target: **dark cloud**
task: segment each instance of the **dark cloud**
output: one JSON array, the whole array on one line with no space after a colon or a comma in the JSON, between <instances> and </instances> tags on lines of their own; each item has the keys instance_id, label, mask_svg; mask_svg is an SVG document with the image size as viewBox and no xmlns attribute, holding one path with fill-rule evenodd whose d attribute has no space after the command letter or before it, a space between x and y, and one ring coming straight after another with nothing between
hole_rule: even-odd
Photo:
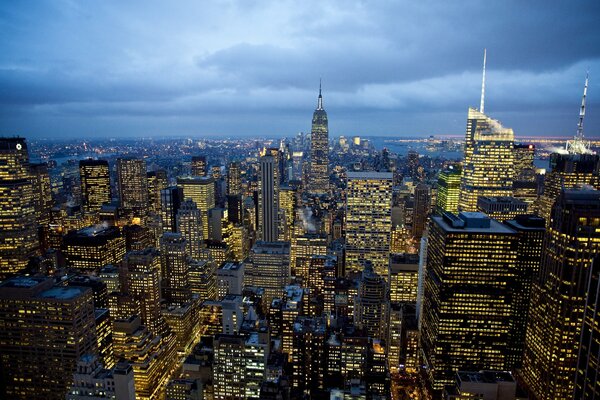
<instances>
[{"instance_id":1,"label":"dark cloud","mask_svg":"<svg viewBox=\"0 0 600 400\"><path fill-rule=\"evenodd\" d=\"M406 135L463 133L466 107L478 104L483 47L488 48L487 111L521 134L572 134L586 68L590 69L589 109L586 132L600 136L600 63L600 1L519 2L368 1L240 1L178 2L174 7L162 2L84 2L66 1L6 2L0 6L0 134L21 133L33 136L105 134L118 130L127 134L289 134L308 129L319 80L322 76L332 134L366 134Z\"/></svg>"}]
</instances>

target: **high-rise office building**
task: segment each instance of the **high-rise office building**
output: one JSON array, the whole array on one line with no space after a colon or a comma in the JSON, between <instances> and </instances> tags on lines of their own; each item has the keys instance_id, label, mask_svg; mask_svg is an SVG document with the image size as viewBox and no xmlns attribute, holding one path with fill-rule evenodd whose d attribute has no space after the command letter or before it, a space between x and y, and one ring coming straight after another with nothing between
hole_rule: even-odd
<instances>
[{"instance_id":1,"label":"high-rise office building","mask_svg":"<svg viewBox=\"0 0 600 400\"><path fill-rule=\"evenodd\" d=\"M120 204L124 211L125 215L129 218L144 218L148 210L148 189L146 161L142 159L128 158L119 158L117 161L117 175Z\"/></svg>"},{"instance_id":2,"label":"high-rise office building","mask_svg":"<svg viewBox=\"0 0 600 400\"><path fill-rule=\"evenodd\" d=\"M206 157L204 156L193 156L191 162L191 176L198 177L206 177L208 169Z\"/></svg>"},{"instance_id":3,"label":"high-rise office building","mask_svg":"<svg viewBox=\"0 0 600 400\"><path fill-rule=\"evenodd\" d=\"M327 239L325 235L316 233L308 233L303 235L293 237L292 239L290 251L290 266L291 272L294 276L302 278L306 282L309 280L309 267L311 259L314 256L327 254Z\"/></svg>"},{"instance_id":4,"label":"high-rise office building","mask_svg":"<svg viewBox=\"0 0 600 400\"><path fill-rule=\"evenodd\" d=\"M347 174L346 217L346 271L363 271L365 261L371 261L375 272L380 275L387 276L392 225L391 220L392 194L392 186L393 174L385 172L350 172Z\"/></svg>"},{"instance_id":5,"label":"high-rise office building","mask_svg":"<svg viewBox=\"0 0 600 400\"><path fill-rule=\"evenodd\" d=\"M514 219L503 222L517 233L518 241L515 280L511 286L513 314L510 330L510 349L507 353L508 359L506 369L511 370L521 367L526 328L529 318L531 289L534 281L538 277L542 255L543 243L546 230L543 218L533 215L518 215Z\"/></svg>"},{"instance_id":6,"label":"high-rise office building","mask_svg":"<svg viewBox=\"0 0 600 400\"><path fill-rule=\"evenodd\" d=\"M126 250L126 243L125 239L120 231L118 227L108 227L99 225L84 228L76 231L72 231L63 237L63 241L62 250L69 267L84 271L98 271L106 265L110 264L117 265L121 262Z\"/></svg>"},{"instance_id":7,"label":"high-rise office building","mask_svg":"<svg viewBox=\"0 0 600 400\"><path fill-rule=\"evenodd\" d=\"M535 180L535 168L534 164L535 148L534 144L521 144L515 144L513 149L514 153L514 174L515 180Z\"/></svg>"},{"instance_id":8,"label":"high-rise office building","mask_svg":"<svg viewBox=\"0 0 600 400\"><path fill-rule=\"evenodd\" d=\"M183 188L176 186L173 186L162 189L160 192L160 215L161 215L163 231L165 232L169 231L173 232L177 232L176 218L179 208L184 199Z\"/></svg>"},{"instance_id":9,"label":"high-rise office building","mask_svg":"<svg viewBox=\"0 0 600 400\"><path fill-rule=\"evenodd\" d=\"M459 208L464 211L477 211L477 197L482 196L511 196L514 176L514 134L512 129L503 127L498 121L491 118L475 109L469 107L466 133L464 162L462 172Z\"/></svg>"},{"instance_id":10,"label":"high-rise office building","mask_svg":"<svg viewBox=\"0 0 600 400\"><path fill-rule=\"evenodd\" d=\"M179 177L177 180L177 185L183 189L184 198L193 200L201 214L202 220L203 237L208 239L209 235L208 210L209 210L215 207L215 189L213 177Z\"/></svg>"},{"instance_id":11,"label":"high-rise office building","mask_svg":"<svg viewBox=\"0 0 600 400\"><path fill-rule=\"evenodd\" d=\"M79 170L81 186L82 204L86 211L95 212L100 210L103 204L111 203L111 191L109 163L105 160L98 160L88 159L79 161Z\"/></svg>"},{"instance_id":12,"label":"high-rise office building","mask_svg":"<svg viewBox=\"0 0 600 400\"><path fill-rule=\"evenodd\" d=\"M600 191L590 190L564 190L556 201L552 211L551 222L547 230L539 278L533 285L531 294L529 322L526 333L523 357L522 377L532 395L541 400L573 398L580 342L585 309L589 274L593 260L600 252Z\"/></svg>"},{"instance_id":13,"label":"high-rise office building","mask_svg":"<svg viewBox=\"0 0 600 400\"><path fill-rule=\"evenodd\" d=\"M583 129L583 123L585 115L588 80L586 76L576 134L573 140L567 141L565 150L550 155L550 171L545 177L543 194L539 197L538 214L546 219L547 226L552 225L552 209L562 190L580 187L593 187L600 190L600 156L590 151L589 142L584 140Z\"/></svg>"},{"instance_id":14,"label":"high-rise office building","mask_svg":"<svg viewBox=\"0 0 600 400\"><path fill-rule=\"evenodd\" d=\"M419 240L422 236L431 210L431 188L428 184L420 183L415 188L414 199L412 235Z\"/></svg>"},{"instance_id":15,"label":"high-rise office building","mask_svg":"<svg viewBox=\"0 0 600 400\"><path fill-rule=\"evenodd\" d=\"M188 273L192 293L199 296L200 301L211 300L217 300L216 273L216 267L213 260L190 260Z\"/></svg>"},{"instance_id":16,"label":"high-rise office building","mask_svg":"<svg viewBox=\"0 0 600 400\"><path fill-rule=\"evenodd\" d=\"M477 200L477 211L482 212L492 218L501 222L512 219L519 215L523 215L528 213L529 209L528 203L514 197L496 197L480 196Z\"/></svg>"},{"instance_id":17,"label":"high-rise office building","mask_svg":"<svg viewBox=\"0 0 600 400\"><path fill-rule=\"evenodd\" d=\"M0 284L0 372L2 383L0 390L0 397L8 399L64 399L72 380L74 370L81 356L96 352L97 340L92 289L73 286L53 286L53 280L49 278L29 277L18 276L7 280Z\"/></svg>"},{"instance_id":18,"label":"high-rise office building","mask_svg":"<svg viewBox=\"0 0 600 400\"><path fill-rule=\"evenodd\" d=\"M450 166L439 173L437 184L436 211L440 215L444 212L448 212L457 213L460 193L460 184L462 169L458 166Z\"/></svg>"},{"instance_id":19,"label":"high-rise office building","mask_svg":"<svg viewBox=\"0 0 600 400\"><path fill-rule=\"evenodd\" d=\"M166 171L160 168L159 170L147 172L148 199L149 203L149 207L150 211L157 213L161 211L161 191L168 187L168 180Z\"/></svg>"},{"instance_id":20,"label":"high-rise office building","mask_svg":"<svg viewBox=\"0 0 600 400\"><path fill-rule=\"evenodd\" d=\"M358 296L355 300L354 317L355 324L360 328L364 328L370 338L381 339L386 337L386 305L387 283L383 277L374 272L372 265L366 262L359 284Z\"/></svg>"},{"instance_id":21,"label":"high-rise office building","mask_svg":"<svg viewBox=\"0 0 600 400\"><path fill-rule=\"evenodd\" d=\"M550 157L550 172L547 173L544 180L544 189L538 203L538 214L545 219L548 226L551 224L551 212L554 204L563 189L570 189L581 187L590 186L600 190L600 155L592 154L566 153L553 153Z\"/></svg>"},{"instance_id":22,"label":"high-rise office building","mask_svg":"<svg viewBox=\"0 0 600 400\"><path fill-rule=\"evenodd\" d=\"M53 203L50 178L47 163L30 163L31 178L33 186L33 197L37 224L43 226L50 223Z\"/></svg>"},{"instance_id":23,"label":"high-rise office building","mask_svg":"<svg viewBox=\"0 0 600 400\"><path fill-rule=\"evenodd\" d=\"M186 251L186 239L179 233L174 233L168 232L163 234L160 241L161 259L161 288L163 297L169 304L182 305L191 300L191 291L189 283L189 266L188 257Z\"/></svg>"},{"instance_id":24,"label":"high-rise office building","mask_svg":"<svg viewBox=\"0 0 600 400\"><path fill-rule=\"evenodd\" d=\"M138 304L141 312L140 318L143 324L155 335L164 335L166 326L163 318L161 314L161 296L160 273L161 261L158 253L154 248L149 248L142 251L133 251L126 254L123 260L123 269L125 286L125 290L129 295L131 301Z\"/></svg>"},{"instance_id":25,"label":"high-rise office building","mask_svg":"<svg viewBox=\"0 0 600 400\"><path fill-rule=\"evenodd\" d=\"M227 194L231 196L232 195L242 195L242 184L240 162L231 162L228 169L227 176Z\"/></svg>"},{"instance_id":26,"label":"high-rise office building","mask_svg":"<svg viewBox=\"0 0 600 400\"><path fill-rule=\"evenodd\" d=\"M415 303L417 299L418 278L419 260L419 255L413 254L400 253L400 254L390 254L388 278L389 298L391 302L406 302Z\"/></svg>"},{"instance_id":27,"label":"high-rise office building","mask_svg":"<svg viewBox=\"0 0 600 400\"><path fill-rule=\"evenodd\" d=\"M279 215L279 180L278 153L278 149L264 149L261 153L259 164L258 219L258 230L260 239L267 242L278 241Z\"/></svg>"},{"instance_id":28,"label":"high-rise office building","mask_svg":"<svg viewBox=\"0 0 600 400\"><path fill-rule=\"evenodd\" d=\"M502 370L506 367L510 343L510 328L512 320L511 286L515 278L518 237L514 231L481 213L461 212L458 216L448 213L441 216L432 216L429 228L427 251L427 269L425 273L421 329L421 341L428 387L438 392L453 381L455 372L468 366L477 369L493 369Z\"/></svg>"},{"instance_id":29,"label":"high-rise office building","mask_svg":"<svg viewBox=\"0 0 600 400\"><path fill-rule=\"evenodd\" d=\"M327 114L323 107L323 101L320 86L317 107L313 114L311 134L310 161L310 169L308 183L308 192L316 194L321 194L326 193L329 189L329 175L328 171L329 157L328 124Z\"/></svg>"},{"instance_id":30,"label":"high-rise office building","mask_svg":"<svg viewBox=\"0 0 600 400\"><path fill-rule=\"evenodd\" d=\"M202 258L202 251L204 244L203 224L201 211L197 208L196 203L190 199L188 199L182 202L177 213L176 221L177 231L186 239L186 252L189 257L198 260Z\"/></svg>"},{"instance_id":31,"label":"high-rise office building","mask_svg":"<svg viewBox=\"0 0 600 400\"><path fill-rule=\"evenodd\" d=\"M598 399L600 394L600 377L598 376L600 369L600 348L597 343L600 343L600 324L598 324L598 317L600 314L600 255L597 255L591 267L587 287L587 298L584 312L581 338L578 361L577 373L575 385L575 399Z\"/></svg>"},{"instance_id":32,"label":"high-rise office building","mask_svg":"<svg viewBox=\"0 0 600 400\"><path fill-rule=\"evenodd\" d=\"M130 363L134 373L135 398L139 400L150 400L164 398L166 387L170 378L179 364L177 363L176 343L174 335L160 336L153 333L144 326L138 316L132 316L126 319L115 320L113 337L115 354L118 359L123 359Z\"/></svg>"},{"instance_id":33,"label":"high-rise office building","mask_svg":"<svg viewBox=\"0 0 600 400\"><path fill-rule=\"evenodd\" d=\"M270 304L273 298L281 297L285 286L289 284L290 276L290 246L289 242L271 242L257 241L255 245L252 247L248 261L245 266L245 274L244 279L246 285L261 287L265 289L264 298L265 304Z\"/></svg>"},{"instance_id":34,"label":"high-rise office building","mask_svg":"<svg viewBox=\"0 0 600 400\"><path fill-rule=\"evenodd\" d=\"M29 163L29 156L26 141L22 138L0 138L0 281L26 268L30 257L36 255L39 245L36 223L35 206L32 183L30 178Z\"/></svg>"},{"instance_id":35,"label":"high-rise office building","mask_svg":"<svg viewBox=\"0 0 600 400\"><path fill-rule=\"evenodd\" d=\"M135 392L132 366L127 363L121 363L116 367L108 369L104 367L98 358L92 354L84 354L77 363L77 368L72 378L73 383L66 396L66 400L80 400L84 398L88 400L99 400L110 398L128 400L135 400Z\"/></svg>"}]
</instances>

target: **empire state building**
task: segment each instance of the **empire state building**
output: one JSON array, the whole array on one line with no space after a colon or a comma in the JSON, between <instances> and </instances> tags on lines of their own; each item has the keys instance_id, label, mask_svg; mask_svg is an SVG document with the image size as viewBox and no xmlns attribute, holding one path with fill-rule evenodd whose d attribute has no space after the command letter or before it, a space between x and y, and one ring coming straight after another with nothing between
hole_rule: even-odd
<instances>
[{"instance_id":1,"label":"empire state building","mask_svg":"<svg viewBox=\"0 0 600 400\"><path fill-rule=\"evenodd\" d=\"M328 152L329 148L328 137L328 120L327 115L323 107L323 102L320 86L317 107L313 114L311 136L310 163L310 171L308 185L309 192L313 194L323 194L327 192L329 184L328 163Z\"/></svg>"}]
</instances>

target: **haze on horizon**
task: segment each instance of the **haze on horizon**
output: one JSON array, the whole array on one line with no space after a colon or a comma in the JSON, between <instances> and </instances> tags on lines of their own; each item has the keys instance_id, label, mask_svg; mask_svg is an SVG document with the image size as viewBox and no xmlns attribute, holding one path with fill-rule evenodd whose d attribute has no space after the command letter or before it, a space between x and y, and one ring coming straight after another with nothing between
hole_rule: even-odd
<instances>
[{"instance_id":1,"label":"haze on horizon","mask_svg":"<svg viewBox=\"0 0 600 400\"><path fill-rule=\"evenodd\" d=\"M486 113L514 130L517 137L540 135L570 136L575 133L586 70L590 71L585 132L587 137L600 137L600 13L600 1L485 2L469 0L461 2L315 1L179 1L175 7L161 1L47 1L3 2L0 6L0 135L20 135L32 138L91 138L103 136L287 136L310 129L311 116L316 104L319 78L323 79L324 106L329 116L330 135L396 136L461 135L464 131L468 106L479 106L483 49L487 47Z\"/></svg>"}]
</instances>

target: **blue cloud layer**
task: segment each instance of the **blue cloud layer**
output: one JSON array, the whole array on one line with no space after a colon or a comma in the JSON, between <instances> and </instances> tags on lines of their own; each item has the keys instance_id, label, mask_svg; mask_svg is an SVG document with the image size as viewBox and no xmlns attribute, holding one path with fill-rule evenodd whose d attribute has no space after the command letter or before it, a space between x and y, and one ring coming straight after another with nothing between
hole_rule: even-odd
<instances>
[{"instance_id":1,"label":"blue cloud layer","mask_svg":"<svg viewBox=\"0 0 600 400\"><path fill-rule=\"evenodd\" d=\"M590 68L589 110L586 125L587 134L600 136L600 76L600 2L593 1L528 2L358 1L230 1L133 2L83 2L65 1L3 2L0 9L0 134L21 134L34 137L101 135L188 135L221 134L286 135L308 129L319 77L324 79L324 94L332 134L422 135L435 134L460 134L464 130L466 107L478 104L482 51L488 47L488 77L486 110L523 136L536 134L569 135L574 132L585 69Z\"/></svg>"}]
</instances>

